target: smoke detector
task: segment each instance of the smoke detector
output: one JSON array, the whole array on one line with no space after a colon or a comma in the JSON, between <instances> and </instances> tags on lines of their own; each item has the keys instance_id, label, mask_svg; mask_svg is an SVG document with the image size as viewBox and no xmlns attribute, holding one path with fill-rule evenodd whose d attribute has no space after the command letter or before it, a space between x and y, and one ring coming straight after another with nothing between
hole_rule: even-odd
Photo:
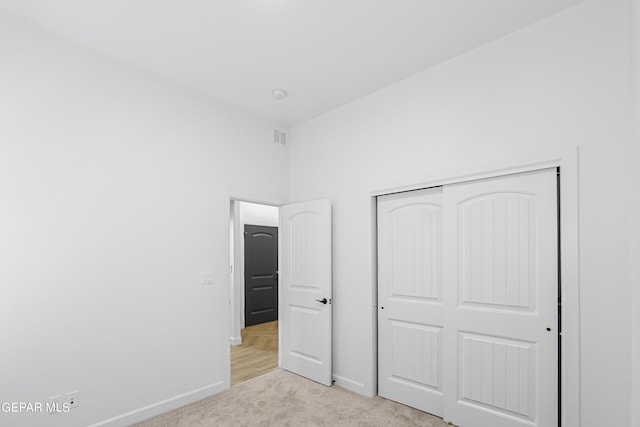
<instances>
[{"instance_id":1,"label":"smoke detector","mask_svg":"<svg viewBox=\"0 0 640 427\"><path fill-rule=\"evenodd\" d=\"M272 92L272 97L277 100L283 100L287 98L288 96L288 94L286 90L282 89L273 89Z\"/></svg>"}]
</instances>

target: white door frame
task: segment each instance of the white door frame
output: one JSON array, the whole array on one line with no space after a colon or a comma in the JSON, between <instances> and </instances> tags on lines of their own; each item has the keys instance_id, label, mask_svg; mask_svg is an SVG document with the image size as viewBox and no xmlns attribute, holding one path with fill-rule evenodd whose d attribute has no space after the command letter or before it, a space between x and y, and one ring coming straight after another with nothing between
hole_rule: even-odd
<instances>
[{"instance_id":1,"label":"white door frame","mask_svg":"<svg viewBox=\"0 0 640 427\"><path fill-rule=\"evenodd\" d=\"M231 336L230 344L235 345L242 344L240 332L245 326L245 277L245 252L244 229L245 225L253 225L279 228L278 221L274 222L263 217L258 219L253 217L251 222L246 223L243 212L249 206L260 206L274 208L278 210L275 216L279 216L279 207L270 205L251 203L232 199L230 204L233 217L233 234L229 237L233 243L232 253L230 257L233 263L233 270L231 274L233 277L233 283L230 287L230 307L231 314L230 318L231 326L230 330Z\"/></svg>"},{"instance_id":2,"label":"white door frame","mask_svg":"<svg viewBox=\"0 0 640 427\"><path fill-rule=\"evenodd\" d=\"M562 294L561 322L562 326L562 343L560 359L561 374L559 379L561 387L560 394L561 400L559 408L563 427L580 427L580 299L579 276L579 183L578 175L579 146L571 150L531 155L523 159L503 160L490 164L473 166L457 171L426 179L424 181L407 183L395 183L370 192L371 201L372 263L372 293L373 297L372 324L374 341L372 355L373 363L372 384L377 388L378 369L377 364L377 263L376 200L377 196L474 180L554 167L560 167L560 189L559 194L561 207L560 212L560 275ZM372 393L378 394L375 388Z\"/></svg>"},{"instance_id":3,"label":"white door frame","mask_svg":"<svg viewBox=\"0 0 640 427\"><path fill-rule=\"evenodd\" d=\"M229 291L229 270L233 255L230 250L231 241L230 240L231 212L230 208L232 201L245 202L280 207L287 203L281 199L266 199L262 198L235 192L232 190L224 190L222 193L222 219L221 223L222 229L222 258L225 263L226 285L225 287L229 302L226 306L226 331L230 333L231 323L231 312L230 305L233 301L232 296ZM225 358L226 374L224 380L228 387L230 387L231 381L230 341L232 337L230 335L226 342ZM238 274L234 276L235 281L239 280ZM278 283L279 290L278 297L280 299L280 283Z\"/></svg>"}]
</instances>

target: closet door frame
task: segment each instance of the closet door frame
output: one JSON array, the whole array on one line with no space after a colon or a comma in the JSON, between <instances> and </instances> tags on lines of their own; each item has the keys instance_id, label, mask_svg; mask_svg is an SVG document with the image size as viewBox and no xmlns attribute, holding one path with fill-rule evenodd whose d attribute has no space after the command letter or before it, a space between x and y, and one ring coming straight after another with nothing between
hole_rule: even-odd
<instances>
[{"instance_id":1,"label":"closet door frame","mask_svg":"<svg viewBox=\"0 0 640 427\"><path fill-rule=\"evenodd\" d=\"M562 427L579 427L581 398L580 393L580 323L579 253L578 176L579 146L567 151L554 152L533 156L481 165L472 165L462 170L443 172L435 176L431 174L429 178L412 182L381 183L376 190L371 191L372 293L373 300L372 315L372 328L374 340L372 348L372 384L377 385L378 379L377 340L377 295L378 291L377 276L377 202L378 196L475 180L497 177L555 167L559 169L559 227L560 233L559 266L562 300L560 319L562 325L561 344L561 351L559 355L560 373L558 380L560 385L560 410ZM377 394L377 389L373 389L373 395Z\"/></svg>"}]
</instances>

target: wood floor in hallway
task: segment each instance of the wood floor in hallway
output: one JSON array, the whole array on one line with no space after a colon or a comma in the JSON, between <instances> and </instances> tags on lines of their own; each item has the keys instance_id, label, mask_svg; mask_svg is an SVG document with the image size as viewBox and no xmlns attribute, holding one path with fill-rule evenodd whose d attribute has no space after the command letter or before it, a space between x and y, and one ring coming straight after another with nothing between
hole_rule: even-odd
<instances>
[{"instance_id":1,"label":"wood floor in hallway","mask_svg":"<svg viewBox=\"0 0 640 427\"><path fill-rule=\"evenodd\" d=\"M264 374L278 368L278 321L274 321L247 327L242 330L242 344L237 346L231 346L231 384L233 385Z\"/></svg>"}]
</instances>

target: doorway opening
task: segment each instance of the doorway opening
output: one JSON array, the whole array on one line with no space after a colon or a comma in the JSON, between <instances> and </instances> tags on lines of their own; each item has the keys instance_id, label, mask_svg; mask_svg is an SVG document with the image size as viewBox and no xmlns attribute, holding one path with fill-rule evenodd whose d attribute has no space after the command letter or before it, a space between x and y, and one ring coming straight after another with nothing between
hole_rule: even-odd
<instances>
[{"instance_id":1,"label":"doorway opening","mask_svg":"<svg viewBox=\"0 0 640 427\"><path fill-rule=\"evenodd\" d=\"M279 339L278 332L278 245L279 207L231 199L230 206L230 326L230 356L231 386L278 368Z\"/></svg>"}]
</instances>

